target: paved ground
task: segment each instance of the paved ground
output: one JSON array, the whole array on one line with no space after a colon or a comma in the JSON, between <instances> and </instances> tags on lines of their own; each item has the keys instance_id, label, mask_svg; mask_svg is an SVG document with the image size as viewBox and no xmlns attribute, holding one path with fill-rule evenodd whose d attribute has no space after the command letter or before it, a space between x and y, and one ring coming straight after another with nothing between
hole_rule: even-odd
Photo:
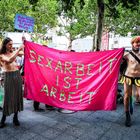
<instances>
[{"instance_id":1,"label":"paved ground","mask_svg":"<svg viewBox=\"0 0 140 140\"><path fill-rule=\"evenodd\" d=\"M135 108L134 113L132 117L133 123L132 127L128 128L124 126L124 118L123 105L119 104L116 111L106 111L108 112L102 111L92 112L88 111L80 112L81 111L71 114L64 114L57 111L59 110L50 111L46 110L43 112L37 112L33 111L32 103L33 102L25 99L24 102L24 111L19 114L19 119L21 123L21 126L17 127L14 126L12 122L12 118L13 116L8 117L7 120L7 127L0 129L0 140L140 140L140 105L135 105ZM42 103L40 106L45 109L45 107ZM2 113L0 111L0 118Z\"/></svg>"}]
</instances>

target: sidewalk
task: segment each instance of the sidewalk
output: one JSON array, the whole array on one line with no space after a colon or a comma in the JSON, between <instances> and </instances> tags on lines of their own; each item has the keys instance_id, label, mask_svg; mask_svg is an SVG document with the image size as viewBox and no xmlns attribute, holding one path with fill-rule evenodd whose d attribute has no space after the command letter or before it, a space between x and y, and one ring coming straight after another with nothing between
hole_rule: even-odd
<instances>
[{"instance_id":1,"label":"sidewalk","mask_svg":"<svg viewBox=\"0 0 140 140\"><path fill-rule=\"evenodd\" d=\"M24 111L19 113L19 119L21 123L20 127L15 127L12 122L12 117L14 116L7 117L7 125L4 129L0 129L0 140L113 140L139 140L140 138L140 105L135 106L135 108L134 113L132 117L133 125L129 128L124 126L124 114L123 105L119 104L116 111L100 111L94 112L92 111L76 112L72 114L64 114L57 111L58 110L50 111L46 110L45 112L37 112L33 111L32 101L26 100L25 98L24 103ZM45 105L44 104L40 104L40 108L41 107L45 109ZM0 111L0 118L2 113Z\"/></svg>"}]
</instances>

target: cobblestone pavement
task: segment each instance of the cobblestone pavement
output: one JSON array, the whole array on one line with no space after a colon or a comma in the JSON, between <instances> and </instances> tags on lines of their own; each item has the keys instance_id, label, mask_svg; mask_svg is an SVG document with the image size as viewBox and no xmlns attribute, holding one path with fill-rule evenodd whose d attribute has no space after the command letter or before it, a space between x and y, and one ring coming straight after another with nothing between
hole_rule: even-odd
<instances>
[{"instance_id":1,"label":"cobblestone pavement","mask_svg":"<svg viewBox=\"0 0 140 140\"><path fill-rule=\"evenodd\" d=\"M95 111L97 112L89 111L82 111L76 112L72 114L68 114L60 113L57 109L53 111L46 110L43 112L37 112L33 111L33 102L25 99L24 102L24 111L20 112L19 115L19 119L21 124L19 127L15 127L12 122L12 115L8 117L6 121L7 125L4 129L0 129L0 140L113 140L139 140L140 138L140 105L135 105L134 112L133 116L132 117L133 125L129 128L124 126L124 115L123 104L118 104L117 106L117 110L113 111ZM44 104L40 104L40 108L41 107L45 109L45 105ZM2 114L0 111L0 118Z\"/></svg>"}]
</instances>

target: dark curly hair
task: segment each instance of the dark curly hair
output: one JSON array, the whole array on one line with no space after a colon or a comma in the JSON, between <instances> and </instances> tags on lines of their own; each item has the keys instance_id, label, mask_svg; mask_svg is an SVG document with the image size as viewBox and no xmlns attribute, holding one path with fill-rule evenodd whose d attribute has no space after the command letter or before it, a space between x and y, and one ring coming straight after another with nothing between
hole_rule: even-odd
<instances>
[{"instance_id":1,"label":"dark curly hair","mask_svg":"<svg viewBox=\"0 0 140 140\"><path fill-rule=\"evenodd\" d=\"M6 37L2 42L1 49L0 50L0 54L2 54L6 53L6 46L11 40L12 42L12 39L8 37Z\"/></svg>"}]
</instances>

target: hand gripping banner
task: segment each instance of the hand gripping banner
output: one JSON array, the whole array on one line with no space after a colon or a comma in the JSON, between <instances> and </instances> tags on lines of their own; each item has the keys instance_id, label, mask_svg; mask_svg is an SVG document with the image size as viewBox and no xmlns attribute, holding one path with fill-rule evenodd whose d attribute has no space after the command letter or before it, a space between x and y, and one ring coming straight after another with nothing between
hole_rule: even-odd
<instances>
[{"instance_id":1,"label":"hand gripping banner","mask_svg":"<svg viewBox=\"0 0 140 140\"><path fill-rule=\"evenodd\" d=\"M45 47L41 45L26 41L25 42L25 54L24 71L25 75L24 78L25 88L24 93L24 97L46 104L60 108L63 108L71 110L116 110L116 97L117 93L118 79L120 64L124 52L124 48L120 49L104 51L96 52L72 52L56 50L51 48Z\"/></svg>"}]
</instances>

